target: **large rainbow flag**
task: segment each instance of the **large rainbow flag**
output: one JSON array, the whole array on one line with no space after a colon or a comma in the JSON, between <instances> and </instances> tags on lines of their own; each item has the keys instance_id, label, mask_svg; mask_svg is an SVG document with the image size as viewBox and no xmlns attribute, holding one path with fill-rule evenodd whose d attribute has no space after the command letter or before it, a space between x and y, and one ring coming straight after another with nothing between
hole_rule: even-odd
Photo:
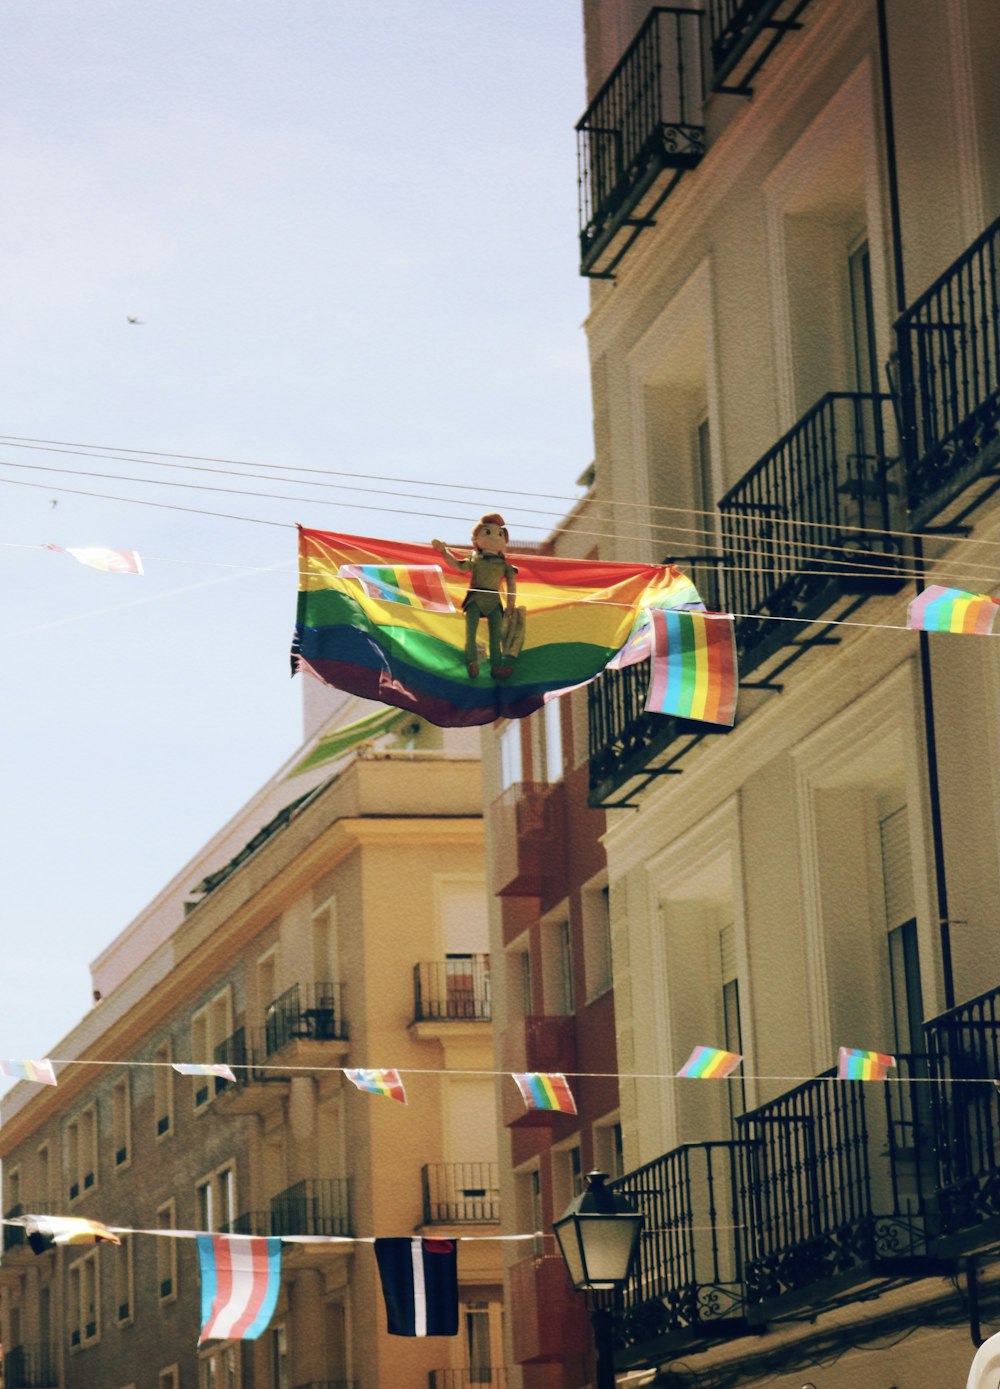
<instances>
[{"instance_id":1,"label":"large rainbow flag","mask_svg":"<svg viewBox=\"0 0 1000 1389\"><path fill-rule=\"evenodd\" d=\"M405 709L441 726L483 725L500 717L521 718L541 707L546 698L596 678L627 644L650 609L690 606L698 598L689 580L674 566L574 560L531 554L511 554L518 571L516 604L525 610L525 639L509 680L493 680L485 660L476 679L469 678L464 654L465 620L460 608L469 584L466 576L445 568L432 590L424 581L429 566L441 567L441 555L427 546L300 528L300 581L296 633L292 651L293 669L309 672L338 689ZM406 570L421 572L422 583L407 583ZM443 590L456 611L441 611ZM406 593L405 601L394 600L393 589ZM486 624L482 622L480 641L487 641ZM377 569L382 592L371 579Z\"/></svg>"}]
</instances>

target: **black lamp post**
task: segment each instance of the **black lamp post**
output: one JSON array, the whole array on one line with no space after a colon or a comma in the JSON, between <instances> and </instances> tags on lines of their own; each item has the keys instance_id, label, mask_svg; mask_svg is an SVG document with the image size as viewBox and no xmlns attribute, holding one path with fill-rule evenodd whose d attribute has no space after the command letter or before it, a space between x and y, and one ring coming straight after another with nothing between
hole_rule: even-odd
<instances>
[{"instance_id":1,"label":"black lamp post","mask_svg":"<svg viewBox=\"0 0 1000 1389\"><path fill-rule=\"evenodd\" d=\"M624 1197L606 1188L607 1174L594 1171L588 1174L588 1188L571 1202L563 1216L552 1226L572 1284L579 1291L613 1291L628 1278L637 1250L644 1219ZM596 1389L614 1389L615 1379L611 1311L597 1306L591 1313L597 1354Z\"/></svg>"}]
</instances>

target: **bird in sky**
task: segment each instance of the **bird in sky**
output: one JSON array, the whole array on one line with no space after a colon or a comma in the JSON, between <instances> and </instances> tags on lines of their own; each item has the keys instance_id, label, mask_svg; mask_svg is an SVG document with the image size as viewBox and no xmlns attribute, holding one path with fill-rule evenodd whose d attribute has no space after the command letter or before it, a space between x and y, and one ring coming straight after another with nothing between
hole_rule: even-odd
<instances>
[{"instance_id":1,"label":"bird in sky","mask_svg":"<svg viewBox=\"0 0 1000 1389\"><path fill-rule=\"evenodd\" d=\"M145 322L139 319L135 316L127 315L127 323L135 325L141 325Z\"/></svg>"}]
</instances>

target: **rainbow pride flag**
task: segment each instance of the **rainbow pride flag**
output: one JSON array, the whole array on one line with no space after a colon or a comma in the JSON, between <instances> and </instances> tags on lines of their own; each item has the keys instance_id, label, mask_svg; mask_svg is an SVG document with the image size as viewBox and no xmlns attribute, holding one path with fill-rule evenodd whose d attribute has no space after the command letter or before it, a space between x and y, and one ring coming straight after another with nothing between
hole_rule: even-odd
<instances>
[{"instance_id":1,"label":"rainbow pride flag","mask_svg":"<svg viewBox=\"0 0 1000 1389\"><path fill-rule=\"evenodd\" d=\"M547 1110L575 1115L577 1111L575 1101L565 1076L560 1073L512 1073L528 1110Z\"/></svg>"},{"instance_id":2,"label":"rainbow pride flag","mask_svg":"<svg viewBox=\"0 0 1000 1389\"><path fill-rule=\"evenodd\" d=\"M652 674L645 707L647 711L718 724L733 725L735 718L738 684L733 617L727 615L685 610L672 611L657 607L650 610L653 652Z\"/></svg>"},{"instance_id":3,"label":"rainbow pride flag","mask_svg":"<svg viewBox=\"0 0 1000 1389\"><path fill-rule=\"evenodd\" d=\"M360 1069L344 1068L344 1074L359 1090L389 1098L406 1104L407 1100L404 1086L396 1069Z\"/></svg>"},{"instance_id":4,"label":"rainbow pride flag","mask_svg":"<svg viewBox=\"0 0 1000 1389\"><path fill-rule=\"evenodd\" d=\"M12 1078L31 1081L37 1083L55 1086L57 1082L52 1064L48 1059L32 1060L9 1060L0 1060L0 1075Z\"/></svg>"},{"instance_id":5,"label":"rainbow pride flag","mask_svg":"<svg viewBox=\"0 0 1000 1389\"><path fill-rule=\"evenodd\" d=\"M453 610L436 611L423 603L399 601L400 588L390 582L378 597L376 583L345 576L345 572L390 571L396 577L433 566L438 552L426 546L299 528L300 586L295 640L292 649L293 670L307 671L339 689L417 714L443 727L487 724L499 717L521 718L542 707L546 697L595 679L631 638L641 610L696 601L691 583L676 567L562 559L550 556L516 554L518 607L525 610L524 642L509 679L494 680L485 661L476 679L469 678L465 656L465 617L459 610L469 584L462 574L441 573L441 586ZM480 640L486 641L486 623L482 623Z\"/></svg>"},{"instance_id":6,"label":"rainbow pride flag","mask_svg":"<svg viewBox=\"0 0 1000 1389\"><path fill-rule=\"evenodd\" d=\"M939 632L993 634L1000 609L1000 599L937 585L930 585L908 605L907 626L912 629Z\"/></svg>"},{"instance_id":7,"label":"rainbow pride flag","mask_svg":"<svg viewBox=\"0 0 1000 1389\"><path fill-rule=\"evenodd\" d=\"M743 1060L742 1055L713 1047L700 1045L695 1047L691 1055L677 1073L677 1077L692 1078L714 1078L723 1079L729 1076Z\"/></svg>"},{"instance_id":8,"label":"rainbow pride flag","mask_svg":"<svg viewBox=\"0 0 1000 1389\"><path fill-rule=\"evenodd\" d=\"M399 603L431 612L455 612L455 606L445 586L443 570L440 565L366 565L348 564L341 566L337 577L357 580L368 597L381 601Z\"/></svg>"},{"instance_id":9,"label":"rainbow pride flag","mask_svg":"<svg viewBox=\"0 0 1000 1389\"><path fill-rule=\"evenodd\" d=\"M889 1069L897 1066L895 1057L873 1051L845 1047L841 1046L838 1055L838 1077L846 1080L880 1081L885 1079Z\"/></svg>"}]
</instances>

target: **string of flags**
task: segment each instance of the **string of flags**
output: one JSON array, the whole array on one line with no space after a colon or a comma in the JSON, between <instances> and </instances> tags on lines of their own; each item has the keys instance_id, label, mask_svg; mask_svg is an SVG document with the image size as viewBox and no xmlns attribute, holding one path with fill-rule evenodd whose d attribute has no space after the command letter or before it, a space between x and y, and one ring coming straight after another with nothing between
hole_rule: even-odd
<instances>
[{"instance_id":1,"label":"string of flags","mask_svg":"<svg viewBox=\"0 0 1000 1389\"><path fill-rule=\"evenodd\" d=\"M142 575L144 571L142 561L136 550L117 550L101 546L73 547L64 547L54 544L47 544L42 547L50 551L68 554L82 564L109 573Z\"/></svg>"}]
</instances>

